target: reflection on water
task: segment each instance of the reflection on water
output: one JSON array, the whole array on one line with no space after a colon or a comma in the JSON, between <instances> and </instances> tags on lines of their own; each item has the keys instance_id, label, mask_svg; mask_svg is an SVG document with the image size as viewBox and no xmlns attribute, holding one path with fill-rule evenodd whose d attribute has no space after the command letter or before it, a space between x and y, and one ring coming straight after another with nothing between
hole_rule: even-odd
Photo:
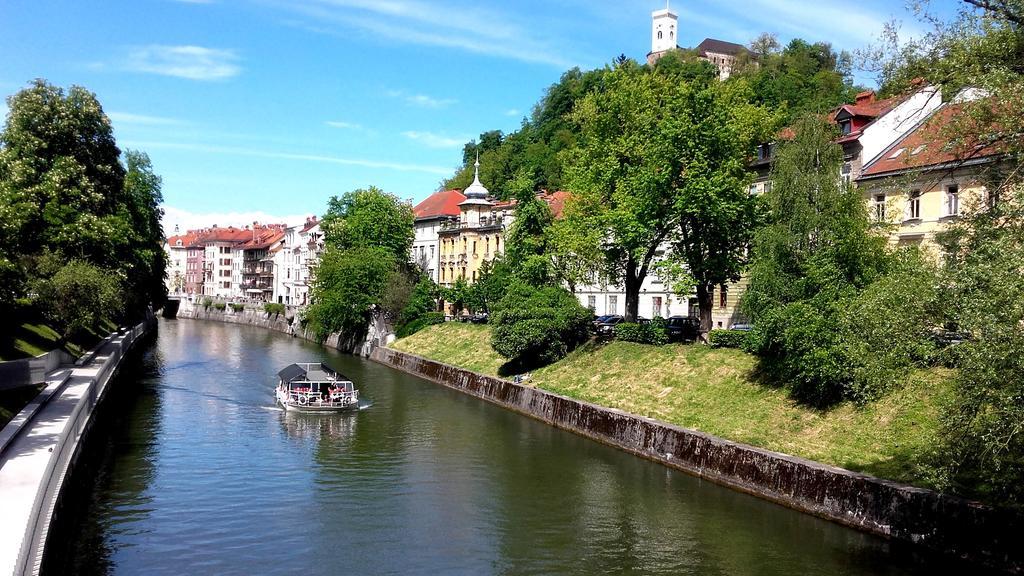
<instances>
[{"instance_id":1,"label":"reflection on water","mask_svg":"<svg viewBox=\"0 0 1024 576\"><path fill-rule=\"evenodd\" d=\"M976 570L730 491L515 414L409 375L268 331L234 325L183 320L162 322L157 342L135 368L125 368L86 453L92 465L76 475L44 567L48 574L539 574L929 574ZM372 408L332 416L284 413L273 402L277 371L287 363L324 361L352 378Z\"/></svg>"},{"instance_id":2,"label":"reflection on water","mask_svg":"<svg viewBox=\"0 0 1024 576\"><path fill-rule=\"evenodd\" d=\"M289 438L308 440L316 442L327 441L337 443L348 442L353 436L357 420L354 413L322 414L309 414L285 411L279 408L281 427Z\"/></svg>"}]
</instances>

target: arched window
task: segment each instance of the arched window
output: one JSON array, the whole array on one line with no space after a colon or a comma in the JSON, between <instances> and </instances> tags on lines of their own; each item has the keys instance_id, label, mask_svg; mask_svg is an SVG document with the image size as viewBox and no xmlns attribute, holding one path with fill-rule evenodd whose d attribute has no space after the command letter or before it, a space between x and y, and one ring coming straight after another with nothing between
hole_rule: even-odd
<instances>
[{"instance_id":1,"label":"arched window","mask_svg":"<svg viewBox=\"0 0 1024 576\"><path fill-rule=\"evenodd\" d=\"M657 37L659 40L662 39L663 35L662 31L658 31L657 33Z\"/></svg>"},{"instance_id":2,"label":"arched window","mask_svg":"<svg viewBox=\"0 0 1024 576\"><path fill-rule=\"evenodd\" d=\"M674 32L672 31L671 30L669 34L670 38L670 39L674 38Z\"/></svg>"}]
</instances>

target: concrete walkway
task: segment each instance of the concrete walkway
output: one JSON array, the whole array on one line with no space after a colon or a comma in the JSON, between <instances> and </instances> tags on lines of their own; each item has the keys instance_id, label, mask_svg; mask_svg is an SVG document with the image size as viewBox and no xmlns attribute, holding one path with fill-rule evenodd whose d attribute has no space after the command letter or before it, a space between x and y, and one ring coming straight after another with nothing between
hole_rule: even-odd
<instances>
[{"instance_id":1,"label":"concrete walkway","mask_svg":"<svg viewBox=\"0 0 1024 576\"><path fill-rule=\"evenodd\" d=\"M65 478L77 452L81 438L88 429L95 406L102 397L122 358L136 340L146 332L146 324L141 324L133 329L109 337L81 360L82 366L63 365L47 375L47 385L42 393L0 432L0 508L3 520L0 524L0 576L38 573L51 518Z\"/></svg>"}]
</instances>

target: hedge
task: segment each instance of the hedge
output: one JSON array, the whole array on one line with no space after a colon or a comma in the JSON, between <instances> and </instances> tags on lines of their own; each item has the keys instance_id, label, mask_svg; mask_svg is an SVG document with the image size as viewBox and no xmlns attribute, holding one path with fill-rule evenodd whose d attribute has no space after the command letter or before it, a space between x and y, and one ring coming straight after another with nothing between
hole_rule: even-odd
<instances>
[{"instance_id":1,"label":"hedge","mask_svg":"<svg viewBox=\"0 0 1024 576\"><path fill-rule=\"evenodd\" d=\"M743 348L748 336L751 332L742 330L714 329L709 332L708 337L709 344L715 348Z\"/></svg>"},{"instance_id":2,"label":"hedge","mask_svg":"<svg viewBox=\"0 0 1024 576\"><path fill-rule=\"evenodd\" d=\"M668 340L663 326L654 324L620 323L614 327L614 333L616 338L623 341L634 342L645 344L660 345L666 344Z\"/></svg>"},{"instance_id":3,"label":"hedge","mask_svg":"<svg viewBox=\"0 0 1024 576\"><path fill-rule=\"evenodd\" d=\"M225 303L220 302L212 303L212 307L216 310L220 311L224 311L227 307Z\"/></svg>"},{"instance_id":4,"label":"hedge","mask_svg":"<svg viewBox=\"0 0 1024 576\"><path fill-rule=\"evenodd\" d=\"M240 303L230 303L229 305L232 311L237 312L241 312L245 309L245 305Z\"/></svg>"},{"instance_id":5,"label":"hedge","mask_svg":"<svg viewBox=\"0 0 1024 576\"><path fill-rule=\"evenodd\" d=\"M265 303L264 310L268 316L271 315L279 315L285 313L286 309L284 304L276 303Z\"/></svg>"}]
</instances>

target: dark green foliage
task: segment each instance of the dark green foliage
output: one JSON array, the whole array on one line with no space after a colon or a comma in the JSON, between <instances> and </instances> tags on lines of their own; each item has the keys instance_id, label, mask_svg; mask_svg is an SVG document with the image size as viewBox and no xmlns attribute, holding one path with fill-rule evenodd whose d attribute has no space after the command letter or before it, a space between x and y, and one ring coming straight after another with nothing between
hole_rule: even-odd
<instances>
[{"instance_id":1,"label":"dark green foliage","mask_svg":"<svg viewBox=\"0 0 1024 576\"><path fill-rule=\"evenodd\" d=\"M800 39L794 39L780 52L768 43L760 43L762 52L757 61L745 66L736 66L740 69L731 76L729 81L747 81L753 89L757 102L775 109L785 109L791 119L805 113L824 113L841 104L852 102L855 96L861 89L852 83L852 57L846 52L836 53L828 43L820 42L812 44Z\"/></svg>"},{"instance_id":2,"label":"dark green foliage","mask_svg":"<svg viewBox=\"0 0 1024 576\"><path fill-rule=\"evenodd\" d=\"M716 348L744 348L746 344L749 332L737 330L716 329L709 332L708 337L708 341L711 347Z\"/></svg>"},{"instance_id":3,"label":"dark green foliage","mask_svg":"<svg viewBox=\"0 0 1024 576\"><path fill-rule=\"evenodd\" d=\"M330 200L328 211L322 221L325 237L325 249L316 268L311 293L311 304L306 312L305 319L321 340L336 332L341 333L351 342L356 342L365 332L372 317L393 323L397 321L415 291L415 283L419 277L419 269L408 262L414 236L413 226L414 216L410 204L372 186L364 190L356 190Z\"/></svg>"},{"instance_id":4,"label":"dark green foliage","mask_svg":"<svg viewBox=\"0 0 1024 576\"><path fill-rule=\"evenodd\" d=\"M284 314L286 310L285 305L280 303L264 303L264 311L268 316L273 315L277 315Z\"/></svg>"},{"instance_id":5,"label":"dark green foliage","mask_svg":"<svg viewBox=\"0 0 1024 576\"><path fill-rule=\"evenodd\" d=\"M445 319L443 312L428 312L412 321L399 327L396 333L396 338L403 338L412 335L426 327L431 325L443 323Z\"/></svg>"},{"instance_id":6,"label":"dark green foliage","mask_svg":"<svg viewBox=\"0 0 1024 576\"><path fill-rule=\"evenodd\" d=\"M238 313L242 312L245 308L245 304L235 303L230 303L229 306L232 311Z\"/></svg>"},{"instance_id":7,"label":"dark green foliage","mask_svg":"<svg viewBox=\"0 0 1024 576\"><path fill-rule=\"evenodd\" d=\"M119 320L134 321L141 316L147 305L161 306L166 296L163 280L166 264L160 220L160 178L154 174L147 155L136 152L126 152L122 163L109 120L93 94L77 85L66 92L39 79L7 100L10 110L0 140L0 283L0 308L26 293L26 288L50 281L55 270L41 262L54 253L64 262L79 261L106 270L121 292L120 302L111 314ZM65 316L54 310L54 317Z\"/></svg>"},{"instance_id":8,"label":"dark green foliage","mask_svg":"<svg viewBox=\"0 0 1024 576\"><path fill-rule=\"evenodd\" d=\"M571 293L559 287L549 286L538 288L519 281L509 286L507 293L495 309L491 321L493 328L491 343L494 350L504 357L525 367L544 365L557 361L589 338L587 329L592 317L590 311L583 307Z\"/></svg>"},{"instance_id":9,"label":"dark green foliage","mask_svg":"<svg viewBox=\"0 0 1024 576\"><path fill-rule=\"evenodd\" d=\"M98 327L103 319L115 317L120 312L122 293L118 281L110 272L87 262L74 260L62 266L44 281L36 281L33 288L37 295L36 304L42 309L49 320L62 328L62 337L67 338L77 332Z\"/></svg>"},{"instance_id":10,"label":"dark green foliage","mask_svg":"<svg viewBox=\"0 0 1024 576\"><path fill-rule=\"evenodd\" d=\"M349 335L358 335L364 332L370 319L372 307L380 301L397 266L390 249L382 247L366 247L344 250L329 245L322 255L315 271L312 295L312 303L308 308L306 317L311 327L321 339L332 333L339 332Z\"/></svg>"},{"instance_id":11,"label":"dark green foliage","mask_svg":"<svg viewBox=\"0 0 1024 576\"><path fill-rule=\"evenodd\" d=\"M842 152L833 142L833 129L814 117L798 120L796 139L780 146L772 174L774 186L766 196L772 219L756 236L749 281L742 305L755 324L746 346L760 357L760 369L771 381L789 386L795 399L822 407L846 399L864 402L879 396L905 377L910 367L928 365L934 358L934 347L929 337L931 328L943 323L937 304L936 270L915 252L889 253L884 236L872 232L860 193L837 182Z\"/></svg>"},{"instance_id":12,"label":"dark green foliage","mask_svg":"<svg viewBox=\"0 0 1024 576\"><path fill-rule=\"evenodd\" d=\"M204 298L202 302L204 309L209 309L213 304L213 300L209 298Z\"/></svg>"},{"instance_id":13,"label":"dark green foliage","mask_svg":"<svg viewBox=\"0 0 1024 576\"><path fill-rule=\"evenodd\" d=\"M668 340L663 327L655 324L620 323L614 327L615 338L619 340L644 344L661 345L666 344Z\"/></svg>"},{"instance_id":14,"label":"dark green foliage","mask_svg":"<svg viewBox=\"0 0 1024 576\"><path fill-rule=\"evenodd\" d=\"M953 489L971 496L979 496L1016 507L1024 507L1024 438L1020 433L1024 415L1024 249L1024 184L1018 182L1003 189L998 203L969 213L951 227L942 239L947 257L944 298L949 302L951 324L971 337L955 347L959 370L954 374L954 398L942 416L941 443L932 458L932 470L940 487Z\"/></svg>"},{"instance_id":15,"label":"dark green foliage","mask_svg":"<svg viewBox=\"0 0 1024 576\"><path fill-rule=\"evenodd\" d=\"M411 205L371 185L368 189L360 189L330 198L327 212L321 222L325 243L341 250L369 247L382 247L387 249L395 262L404 262L409 258L414 236L413 226L414 216Z\"/></svg>"},{"instance_id":16,"label":"dark green foliage","mask_svg":"<svg viewBox=\"0 0 1024 576\"><path fill-rule=\"evenodd\" d=\"M443 313L437 312L439 289L429 277L424 276L413 288L406 305L398 315L398 323L396 334L399 338L413 334L428 325L437 323L436 318L443 323L444 317Z\"/></svg>"},{"instance_id":17,"label":"dark green foliage","mask_svg":"<svg viewBox=\"0 0 1024 576\"><path fill-rule=\"evenodd\" d=\"M226 304L222 302L216 302L213 304L213 308L218 311L224 311L226 308Z\"/></svg>"}]
</instances>

